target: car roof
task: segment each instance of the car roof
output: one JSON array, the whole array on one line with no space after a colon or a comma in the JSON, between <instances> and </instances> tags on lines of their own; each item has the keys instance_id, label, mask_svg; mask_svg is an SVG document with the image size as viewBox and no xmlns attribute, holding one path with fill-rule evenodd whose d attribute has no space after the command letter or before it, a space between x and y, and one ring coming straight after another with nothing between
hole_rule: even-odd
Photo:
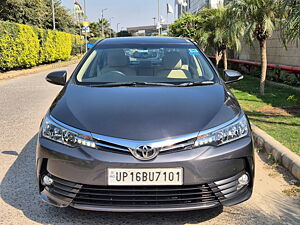
<instances>
[{"instance_id":1,"label":"car roof","mask_svg":"<svg viewBox=\"0 0 300 225\"><path fill-rule=\"evenodd\" d=\"M105 45L124 44L192 44L190 40L189 39L173 37L119 37L115 38L111 38L105 39L97 43L100 45Z\"/></svg>"}]
</instances>

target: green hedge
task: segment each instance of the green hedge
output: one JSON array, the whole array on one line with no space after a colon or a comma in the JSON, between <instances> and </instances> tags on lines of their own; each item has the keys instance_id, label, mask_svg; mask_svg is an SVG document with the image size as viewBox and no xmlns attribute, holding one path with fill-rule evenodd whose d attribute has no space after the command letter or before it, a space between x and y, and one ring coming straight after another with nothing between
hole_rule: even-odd
<instances>
[{"instance_id":1,"label":"green hedge","mask_svg":"<svg viewBox=\"0 0 300 225\"><path fill-rule=\"evenodd\" d=\"M73 46L83 44L79 36L57 31L46 30L26 25L8 22L0 21L0 71L6 71L15 68L28 68L40 64L54 62L60 60L67 60L71 55Z\"/></svg>"}]
</instances>

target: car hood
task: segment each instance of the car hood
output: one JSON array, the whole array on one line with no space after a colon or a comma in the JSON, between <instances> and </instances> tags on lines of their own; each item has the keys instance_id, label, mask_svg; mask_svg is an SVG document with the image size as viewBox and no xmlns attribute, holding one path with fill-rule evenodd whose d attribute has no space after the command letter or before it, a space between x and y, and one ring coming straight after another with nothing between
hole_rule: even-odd
<instances>
[{"instance_id":1,"label":"car hood","mask_svg":"<svg viewBox=\"0 0 300 225\"><path fill-rule=\"evenodd\" d=\"M95 87L79 86L74 84L70 84L63 89L57 97L50 109L50 114L56 119L70 126L86 131L102 135L134 140L152 140L188 134L208 129L221 124L234 118L241 110L239 105L234 97L223 85L217 83L213 85L185 87Z\"/></svg>"}]
</instances>

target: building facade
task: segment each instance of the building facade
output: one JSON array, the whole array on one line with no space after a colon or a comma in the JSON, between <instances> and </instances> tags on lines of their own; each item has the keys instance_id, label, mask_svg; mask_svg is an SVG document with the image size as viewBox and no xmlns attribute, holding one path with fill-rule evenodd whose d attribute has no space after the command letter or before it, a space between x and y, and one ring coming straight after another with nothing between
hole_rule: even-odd
<instances>
[{"instance_id":1,"label":"building facade","mask_svg":"<svg viewBox=\"0 0 300 225\"><path fill-rule=\"evenodd\" d=\"M219 4L223 4L224 2L224 0L187 0L187 6L185 7L181 7L183 6L178 5L178 16L179 18L182 14L183 13L187 12L188 13L195 13L206 7L211 8L217 8Z\"/></svg>"}]
</instances>

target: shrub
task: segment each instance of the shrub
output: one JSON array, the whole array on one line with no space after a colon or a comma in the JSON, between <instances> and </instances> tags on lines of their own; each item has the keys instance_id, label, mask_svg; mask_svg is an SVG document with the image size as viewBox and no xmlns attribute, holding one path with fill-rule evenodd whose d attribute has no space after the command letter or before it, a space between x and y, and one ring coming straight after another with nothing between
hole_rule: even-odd
<instances>
[{"instance_id":1,"label":"shrub","mask_svg":"<svg viewBox=\"0 0 300 225\"><path fill-rule=\"evenodd\" d=\"M57 31L47 30L20 24L0 21L0 71L6 71L15 68L28 68L40 64L54 62L60 60L67 60L71 55L73 46L80 38L79 36Z\"/></svg>"},{"instance_id":2,"label":"shrub","mask_svg":"<svg viewBox=\"0 0 300 225\"><path fill-rule=\"evenodd\" d=\"M260 66L258 67L252 67L250 68L250 72L253 76L258 77L262 76L261 75L261 67Z\"/></svg>"},{"instance_id":3,"label":"shrub","mask_svg":"<svg viewBox=\"0 0 300 225\"><path fill-rule=\"evenodd\" d=\"M282 83L293 86L300 86L300 73L294 73L290 71L281 70L279 66L278 66L273 69L268 69L267 72L267 79L275 82ZM246 75L250 75L256 77L260 77L261 71L261 67L259 66L249 66L241 64L235 63L230 63L230 68L239 71L244 74Z\"/></svg>"},{"instance_id":4,"label":"shrub","mask_svg":"<svg viewBox=\"0 0 300 225\"><path fill-rule=\"evenodd\" d=\"M297 76L295 74L287 72L288 71L282 71L280 75L280 78L283 83L290 85L298 86L300 84L300 80L298 80Z\"/></svg>"},{"instance_id":5,"label":"shrub","mask_svg":"<svg viewBox=\"0 0 300 225\"><path fill-rule=\"evenodd\" d=\"M0 23L0 68L4 69L9 68L17 67L19 66L17 60L15 60L15 55L17 55L21 53L16 44L16 41L18 38L20 30L18 25L17 24L7 23Z\"/></svg>"},{"instance_id":6,"label":"shrub","mask_svg":"<svg viewBox=\"0 0 300 225\"><path fill-rule=\"evenodd\" d=\"M267 73L267 79L273 81L278 82L280 79L281 69L278 67L275 68L271 70L268 70Z\"/></svg>"},{"instance_id":7,"label":"shrub","mask_svg":"<svg viewBox=\"0 0 300 225\"><path fill-rule=\"evenodd\" d=\"M299 101L295 95L290 95L287 99L287 101L294 102L292 103L297 103Z\"/></svg>"},{"instance_id":8,"label":"shrub","mask_svg":"<svg viewBox=\"0 0 300 225\"><path fill-rule=\"evenodd\" d=\"M85 48L85 43L83 39L78 35L72 35L72 50L71 55L77 55L82 53L82 52Z\"/></svg>"},{"instance_id":9,"label":"shrub","mask_svg":"<svg viewBox=\"0 0 300 225\"><path fill-rule=\"evenodd\" d=\"M54 34L54 47L56 51L55 52L55 60L64 60L70 57L72 48L72 43L71 34L66 33L57 31L55 31Z\"/></svg>"},{"instance_id":10,"label":"shrub","mask_svg":"<svg viewBox=\"0 0 300 225\"><path fill-rule=\"evenodd\" d=\"M17 46L19 50L19 54L16 58L20 67L30 67L34 66L38 64L39 56L39 47L40 49L38 37L37 35L31 27L26 25L18 24L20 30L19 31L19 35L17 40L16 38L16 46Z\"/></svg>"}]
</instances>

